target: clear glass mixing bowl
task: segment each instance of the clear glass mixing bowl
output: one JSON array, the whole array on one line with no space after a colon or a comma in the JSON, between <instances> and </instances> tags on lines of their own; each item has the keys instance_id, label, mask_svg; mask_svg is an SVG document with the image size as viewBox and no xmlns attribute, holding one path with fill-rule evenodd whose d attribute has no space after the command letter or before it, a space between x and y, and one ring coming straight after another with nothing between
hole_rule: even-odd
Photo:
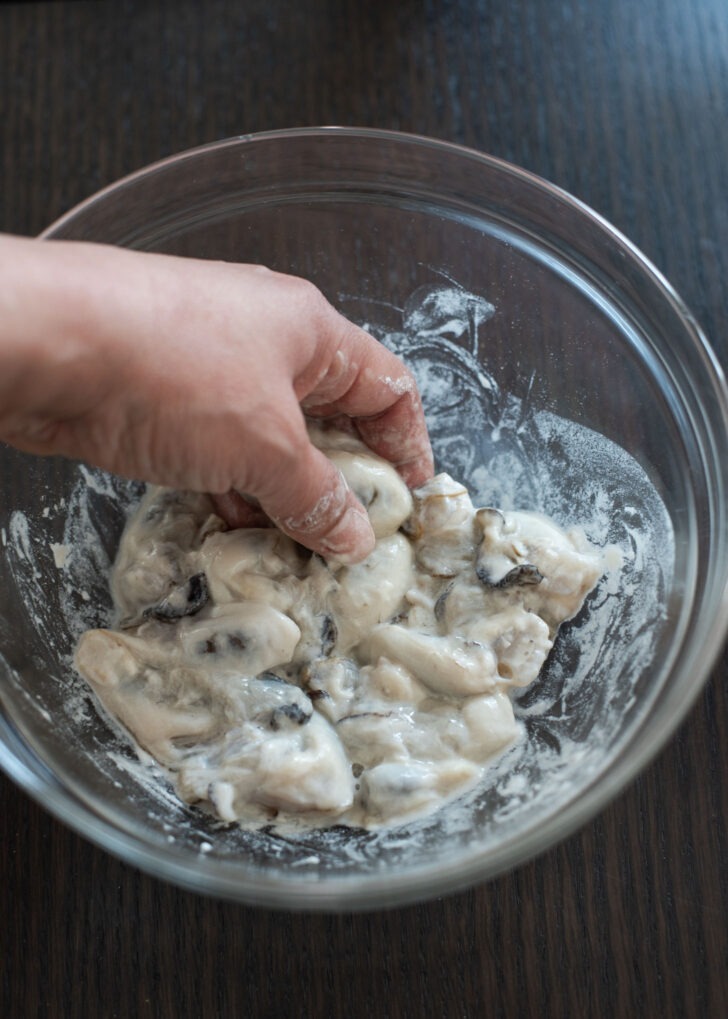
<instances>
[{"instance_id":1,"label":"clear glass mixing bowl","mask_svg":"<svg viewBox=\"0 0 728 1019\"><path fill-rule=\"evenodd\" d=\"M721 369L688 311L659 273L620 234L582 204L535 176L486 156L441 142L384 132L333 128L278 132L223 141L152 165L95 195L50 227L45 237L90 240L176 254L260 263L309 278L343 311L389 343L414 366L422 386L438 461L469 483L482 499L541 509L618 548L623 566L610 572L578 618L564 629L542 678L516 700L525 738L495 765L480 788L431 818L376 833L336 828L289 838L271 828L252 833L217 823L180 803L97 712L68 657L81 629L108 620L107 568L137 487L66 461L32 459L3 447L0 523L0 765L47 809L88 837L137 866L187 887L251 903L293 908L369 908L427 898L492 876L539 852L593 815L657 752L693 702L719 651L726 628L726 484L728 403Z\"/></svg>"}]
</instances>

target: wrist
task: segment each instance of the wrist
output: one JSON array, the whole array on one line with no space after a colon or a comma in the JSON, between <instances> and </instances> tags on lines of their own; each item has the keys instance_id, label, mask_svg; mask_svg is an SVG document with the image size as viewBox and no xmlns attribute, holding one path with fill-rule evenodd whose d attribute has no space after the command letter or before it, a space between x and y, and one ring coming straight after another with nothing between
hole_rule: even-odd
<instances>
[{"instance_id":1,"label":"wrist","mask_svg":"<svg viewBox=\"0 0 728 1019\"><path fill-rule=\"evenodd\" d=\"M125 302L114 295L114 272L105 265L115 254L113 250L82 244L0 236L0 438L30 451L53 452L54 437L62 423L82 417L107 396L125 370L119 334L124 332Z\"/></svg>"}]
</instances>

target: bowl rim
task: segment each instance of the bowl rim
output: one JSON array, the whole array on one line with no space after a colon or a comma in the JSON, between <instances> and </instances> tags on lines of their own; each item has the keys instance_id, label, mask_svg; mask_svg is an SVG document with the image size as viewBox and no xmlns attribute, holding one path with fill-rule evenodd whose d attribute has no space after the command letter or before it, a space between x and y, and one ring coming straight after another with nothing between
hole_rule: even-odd
<instances>
[{"instance_id":1,"label":"bowl rim","mask_svg":"<svg viewBox=\"0 0 728 1019\"><path fill-rule=\"evenodd\" d=\"M710 625L704 632L699 656L694 652L695 676L671 693L671 714L649 741L635 740L645 721L634 727L627 754L614 758L608 771L599 773L548 817L499 845L484 863L482 849L467 847L449 864L426 863L403 873L384 872L354 877L331 876L318 883L302 876L283 883L253 869L235 881L209 867L210 860L200 858L201 867L191 867L189 853L182 857L140 840L94 813L92 806L52 776L50 781L4 742L0 746L0 767L46 810L97 845L125 861L190 890L260 906L288 909L363 910L402 905L445 894L492 878L539 855L575 831L607 805L655 757L682 722L707 681L728 633L728 569L724 569L719 598ZM337 137L402 144L464 158L543 191L585 216L621 247L677 314L712 383L712 423L728 436L728 389L723 368L694 316L665 277L640 250L611 223L579 199L536 174L497 157L452 142L414 134L375 128L334 126L290 128L234 136L181 151L140 168L97 191L55 220L38 237L50 240L90 208L139 181L212 152L275 141ZM725 488L728 468L715 463Z\"/></svg>"}]
</instances>

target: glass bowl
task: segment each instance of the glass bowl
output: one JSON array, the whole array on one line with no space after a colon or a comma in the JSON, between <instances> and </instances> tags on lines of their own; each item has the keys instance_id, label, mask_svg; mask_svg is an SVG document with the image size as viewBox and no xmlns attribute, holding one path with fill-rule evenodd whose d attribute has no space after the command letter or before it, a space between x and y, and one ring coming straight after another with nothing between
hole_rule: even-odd
<instances>
[{"instance_id":1,"label":"glass bowl","mask_svg":"<svg viewBox=\"0 0 728 1019\"><path fill-rule=\"evenodd\" d=\"M347 315L368 328L410 362L420 381L438 462L472 487L478 502L541 510L612 548L611 567L579 616L563 628L542 677L515 699L524 737L492 766L482 784L432 817L369 833L337 827L290 837L271 827L252 832L221 824L178 802L150 762L141 762L102 716L69 662L73 646L83 628L107 622L110 605L105 579L127 511L141 488L68 461L34 459L3 447L0 519L0 765L54 815L126 861L185 887L250 903L286 908L349 909L382 907L437 896L509 869L579 827L623 787L668 738L694 701L720 649L726 629L726 484L728 403L721 369L689 312L658 272L609 224L563 191L507 163L442 142L380 131L330 128L277 132L228 140L168 158L105 189L60 219L43 236L96 241L173 254L260 263L309 278Z\"/></svg>"}]
</instances>

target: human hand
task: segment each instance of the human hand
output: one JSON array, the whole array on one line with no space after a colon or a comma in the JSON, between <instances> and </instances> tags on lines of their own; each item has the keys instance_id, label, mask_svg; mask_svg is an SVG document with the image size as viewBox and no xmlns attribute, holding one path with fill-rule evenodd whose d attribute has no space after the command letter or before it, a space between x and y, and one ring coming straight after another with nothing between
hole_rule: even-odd
<instances>
[{"instance_id":1,"label":"human hand","mask_svg":"<svg viewBox=\"0 0 728 1019\"><path fill-rule=\"evenodd\" d=\"M338 471L309 441L303 413L317 417L348 416L365 444L394 464L411 487L422 483L432 474L432 455L414 378L397 358L366 333L337 313L312 284L259 267L138 253L98 245L0 238L4 295L0 303L0 437L28 452L74 456L123 476L214 494L221 512L233 526L245 520L240 492L255 497L265 514L292 537L317 552L353 562L366 556L375 542L367 516Z\"/></svg>"}]
</instances>

